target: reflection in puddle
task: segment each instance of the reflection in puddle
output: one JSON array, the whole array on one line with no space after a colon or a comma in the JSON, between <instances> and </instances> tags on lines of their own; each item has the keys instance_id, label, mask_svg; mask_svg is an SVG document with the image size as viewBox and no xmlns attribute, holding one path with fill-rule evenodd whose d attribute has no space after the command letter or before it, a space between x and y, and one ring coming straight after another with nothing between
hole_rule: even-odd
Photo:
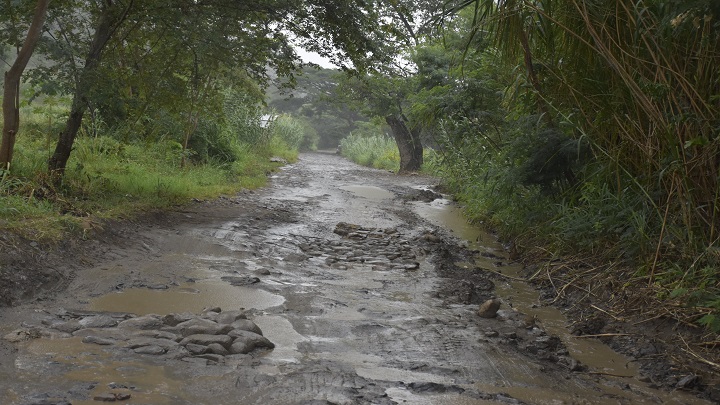
<instances>
[{"instance_id":1,"label":"reflection in puddle","mask_svg":"<svg viewBox=\"0 0 720 405\"><path fill-rule=\"evenodd\" d=\"M260 289L230 285L224 282L212 280L186 284L179 287L166 290L154 290L133 288L99 297L91 302L90 309L99 311L128 312L139 315L152 314L164 314L182 312L200 313L205 308L218 306L224 310L231 310L245 308L266 309L280 305L285 301L284 297Z\"/></svg>"},{"instance_id":2,"label":"reflection in puddle","mask_svg":"<svg viewBox=\"0 0 720 405\"><path fill-rule=\"evenodd\" d=\"M344 190L349 191L360 197L372 200L378 201L395 198L393 193L381 188L373 186L353 185L348 186L344 186L339 188Z\"/></svg>"}]
</instances>

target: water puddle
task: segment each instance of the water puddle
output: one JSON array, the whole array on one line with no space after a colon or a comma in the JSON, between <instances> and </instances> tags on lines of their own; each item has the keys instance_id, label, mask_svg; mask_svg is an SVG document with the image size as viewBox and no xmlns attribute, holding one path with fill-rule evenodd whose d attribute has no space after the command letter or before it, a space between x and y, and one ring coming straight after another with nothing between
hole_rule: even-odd
<instances>
[{"instance_id":1,"label":"water puddle","mask_svg":"<svg viewBox=\"0 0 720 405\"><path fill-rule=\"evenodd\" d=\"M254 308L262 310L280 305L285 301L284 297L276 295L261 289L231 285L222 281L212 280L204 280L193 283L187 283L175 288L164 290L153 290L141 288L126 289L120 292L104 295L92 301L89 306L91 310L117 312L129 312L139 315L152 314L163 314L185 312L199 313L206 308L218 306L225 310L231 310L243 308Z\"/></svg>"},{"instance_id":2,"label":"water puddle","mask_svg":"<svg viewBox=\"0 0 720 405\"><path fill-rule=\"evenodd\" d=\"M28 351L37 356L47 356L52 357L52 361L67 366L70 370L62 375L62 378L80 382L89 382L95 386L89 392L89 400L73 400L73 405L85 405L98 404L94 397L110 393L121 393L130 394L132 403L144 403L158 405L170 405L194 403L182 390L186 383L183 379L172 376L167 367L127 361L115 361L101 346L84 344L79 337L75 338L53 340L49 339L42 339L30 342L28 346ZM177 396L182 392L182 398Z\"/></svg>"},{"instance_id":3,"label":"water puddle","mask_svg":"<svg viewBox=\"0 0 720 405\"><path fill-rule=\"evenodd\" d=\"M351 185L347 186L340 187L340 189L351 192L357 196L376 201L380 201L394 198L394 194L382 188L373 186L357 185Z\"/></svg>"},{"instance_id":4,"label":"water puddle","mask_svg":"<svg viewBox=\"0 0 720 405\"><path fill-rule=\"evenodd\" d=\"M552 382L542 383L542 373L535 373L525 384L520 376L513 376L512 384L492 384L478 383L477 388L490 393L507 393L518 399L530 400L535 404L540 404L575 403L589 403L596 404L615 403L620 399L634 403L705 404L706 402L680 392L666 393L649 389L646 384L638 380L638 366L628 358L618 353L599 341L592 339L579 339L569 333L565 316L555 307L540 305L539 293L527 283L514 279L520 277L521 266L511 264L497 267L496 261L508 262L507 255L503 247L493 236L470 224L464 218L460 208L448 200L439 199L429 203L413 203L413 210L419 215L435 225L445 228L469 243L469 247L482 252L474 264L465 263L467 267L476 266L500 273L508 277L495 282L497 295L505 302L511 302L514 308L523 313L536 317L537 321L548 333L559 337L566 346L572 357L589 367L593 372L604 374L618 386L607 386L595 398L586 396L581 388L559 390ZM640 391L641 395L634 395L628 391L631 385L635 391Z\"/></svg>"}]
</instances>

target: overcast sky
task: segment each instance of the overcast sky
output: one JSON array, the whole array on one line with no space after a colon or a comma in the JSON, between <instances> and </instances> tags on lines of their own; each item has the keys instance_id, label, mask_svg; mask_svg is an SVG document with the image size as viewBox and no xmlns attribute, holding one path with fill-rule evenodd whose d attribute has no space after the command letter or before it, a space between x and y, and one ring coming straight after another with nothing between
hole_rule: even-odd
<instances>
[{"instance_id":1,"label":"overcast sky","mask_svg":"<svg viewBox=\"0 0 720 405\"><path fill-rule=\"evenodd\" d=\"M298 47L296 51L303 61L315 63L324 68L336 69L339 67L329 62L329 59L323 57L313 52L309 52L303 49Z\"/></svg>"}]
</instances>

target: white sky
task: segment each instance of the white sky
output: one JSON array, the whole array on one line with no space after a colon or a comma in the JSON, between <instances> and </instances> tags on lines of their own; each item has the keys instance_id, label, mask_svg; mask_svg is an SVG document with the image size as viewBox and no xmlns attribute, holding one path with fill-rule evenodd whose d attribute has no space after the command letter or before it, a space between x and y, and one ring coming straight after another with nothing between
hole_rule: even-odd
<instances>
[{"instance_id":1,"label":"white sky","mask_svg":"<svg viewBox=\"0 0 720 405\"><path fill-rule=\"evenodd\" d=\"M338 67L330 62L329 59L325 58L314 52L310 52L298 47L296 50L297 53L303 61L315 63L324 68L337 69Z\"/></svg>"}]
</instances>

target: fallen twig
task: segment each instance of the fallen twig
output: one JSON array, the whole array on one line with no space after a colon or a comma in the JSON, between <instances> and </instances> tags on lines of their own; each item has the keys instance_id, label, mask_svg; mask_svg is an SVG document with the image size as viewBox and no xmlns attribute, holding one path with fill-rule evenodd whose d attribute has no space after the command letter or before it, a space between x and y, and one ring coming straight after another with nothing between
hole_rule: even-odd
<instances>
[{"instance_id":1,"label":"fallen twig","mask_svg":"<svg viewBox=\"0 0 720 405\"><path fill-rule=\"evenodd\" d=\"M720 364L712 362L713 361L708 360L697 354L693 351L682 336L680 336L680 338L683 342L687 348L688 349L683 349L681 346L680 349L681 350L689 354L694 357L699 361L720 370Z\"/></svg>"},{"instance_id":2,"label":"fallen twig","mask_svg":"<svg viewBox=\"0 0 720 405\"><path fill-rule=\"evenodd\" d=\"M624 322L624 319L616 316L609 312L601 308L600 308L593 304L592 304L589 306L610 316L617 321L622 322Z\"/></svg>"},{"instance_id":3,"label":"fallen twig","mask_svg":"<svg viewBox=\"0 0 720 405\"><path fill-rule=\"evenodd\" d=\"M589 372L585 372L585 374L598 375L610 376L614 377L627 378L634 378L634 375L623 375L605 372L595 371L587 371Z\"/></svg>"}]
</instances>

